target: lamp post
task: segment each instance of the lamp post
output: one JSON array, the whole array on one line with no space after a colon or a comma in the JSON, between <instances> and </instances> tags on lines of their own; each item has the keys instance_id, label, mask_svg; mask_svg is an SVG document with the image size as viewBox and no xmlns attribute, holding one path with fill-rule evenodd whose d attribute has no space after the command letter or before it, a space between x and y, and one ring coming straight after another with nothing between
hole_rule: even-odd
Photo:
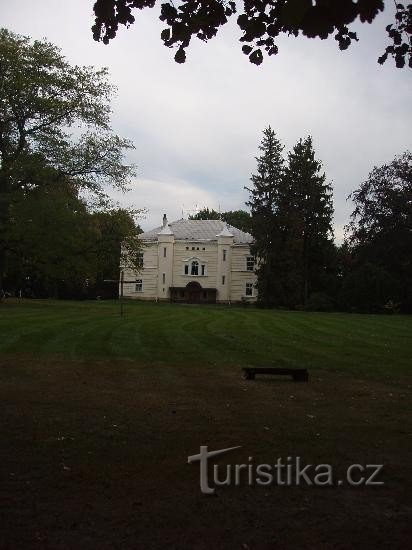
<instances>
[{"instance_id":1,"label":"lamp post","mask_svg":"<svg viewBox=\"0 0 412 550\"><path fill-rule=\"evenodd\" d=\"M119 297L120 305L120 316L123 316L124 311L123 310L123 293L124 283L135 283L135 280L125 280L124 277L124 270L120 270L120 279L114 280L110 279L106 279L102 282L109 283L115 283L120 284L120 293Z\"/></svg>"}]
</instances>

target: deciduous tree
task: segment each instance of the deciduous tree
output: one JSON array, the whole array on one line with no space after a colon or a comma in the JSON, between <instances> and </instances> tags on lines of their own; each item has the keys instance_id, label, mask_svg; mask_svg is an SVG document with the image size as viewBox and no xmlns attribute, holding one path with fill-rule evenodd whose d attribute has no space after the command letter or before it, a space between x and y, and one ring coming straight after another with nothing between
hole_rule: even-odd
<instances>
[{"instance_id":1,"label":"deciduous tree","mask_svg":"<svg viewBox=\"0 0 412 550\"><path fill-rule=\"evenodd\" d=\"M125 258L121 256L127 254L127 263L136 269L140 267L138 235L140 230L134 220L135 212L115 207L107 207L98 211L91 211L86 201L79 196L76 187L68 179L56 186L53 179L47 180L43 179L42 186L29 187L14 193L10 209L10 223L8 229L8 266L5 287L10 292L17 294L21 291L29 296L82 298L100 295L117 297L118 285L104 283L105 279L118 280L120 262L125 263Z\"/></svg>"},{"instance_id":2,"label":"deciduous tree","mask_svg":"<svg viewBox=\"0 0 412 550\"><path fill-rule=\"evenodd\" d=\"M412 311L412 154L407 151L389 163L373 169L368 178L359 188L350 195L355 207L351 217L351 221L347 228L347 243L352 255L352 273L357 271L366 264L379 273L379 281L385 277L390 284L380 284L379 289L385 288L385 292L376 290L375 295L386 301L399 302L404 311ZM370 303L376 308L375 298ZM380 309L386 304L380 302ZM345 290L349 291L347 282ZM355 299L352 306L356 306ZM352 275L352 280L357 279Z\"/></svg>"},{"instance_id":3,"label":"deciduous tree","mask_svg":"<svg viewBox=\"0 0 412 550\"><path fill-rule=\"evenodd\" d=\"M220 28L238 13L237 24L242 34L240 39L243 53L248 55L250 62L258 65L262 63L264 54L273 55L278 53L277 38L281 35L326 39L333 35L341 50L346 50L354 40L358 40L357 33L350 29L350 25L357 21L364 23L373 23L377 15L385 9L383 0L297 0L246 0L239 2L220 0L184 0L177 3L162 1L160 19L167 27L161 32L161 38L166 46L178 48L174 59L179 63L185 62L187 49L193 37L206 42L215 36ZM116 36L119 25L129 26L135 22L134 9L153 8L157 2L153 0L97 0L94 5L95 23L92 30L95 40L101 40L106 44ZM396 2L395 21L386 27L390 43L378 60L382 64L389 56L394 58L397 67L404 67L407 62L412 68L412 3L406 6Z\"/></svg>"},{"instance_id":4,"label":"deciduous tree","mask_svg":"<svg viewBox=\"0 0 412 550\"><path fill-rule=\"evenodd\" d=\"M250 213L244 210L236 210L234 211L227 211L222 213L222 218L226 223L243 231L249 233L251 233L252 228L252 224L251 217Z\"/></svg>"},{"instance_id":5,"label":"deciduous tree","mask_svg":"<svg viewBox=\"0 0 412 550\"><path fill-rule=\"evenodd\" d=\"M7 232L7 267L4 287L10 292L24 291L27 295L57 297L62 288L78 291L86 286L86 281L93 281L96 261L96 243L99 238L98 227L91 220L85 203L78 196L76 188L68 181L62 182L57 186L51 181L43 181L41 186L29 187L16 191L9 207L10 214Z\"/></svg>"},{"instance_id":6,"label":"deciduous tree","mask_svg":"<svg viewBox=\"0 0 412 550\"><path fill-rule=\"evenodd\" d=\"M198 220L221 220L232 226L249 233L251 232L251 217L249 213L243 210L228 211L220 213L216 210L205 207L195 214L189 216L189 219Z\"/></svg>"},{"instance_id":7,"label":"deciduous tree","mask_svg":"<svg viewBox=\"0 0 412 550\"><path fill-rule=\"evenodd\" d=\"M208 207L204 207L194 214L193 215L189 215L189 219L194 220L217 220L221 219L221 214L217 211L213 209L209 209Z\"/></svg>"},{"instance_id":8,"label":"deciduous tree","mask_svg":"<svg viewBox=\"0 0 412 550\"><path fill-rule=\"evenodd\" d=\"M138 237L142 231L135 221L136 216L142 213L141 211L119 208L112 208L107 210L94 213L92 218L98 229L99 236L96 242L96 268L94 282L95 294L104 296L117 297L119 285L116 283L110 284L104 281L111 280L117 280L119 275L119 265L130 267L138 272L142 266L141 252L142 248Z\"/></svg>"},{"instance_id":9,"label":"deciduous tree","mask_svg":"<svg viewBox=\"0 0 412 550\"><path fill-rule=\"evenodd\" d=\"M110 126L110 101L115 89L109 82L106 69L71 66L56 46L45 41L34 41L2 29L0 34L0 284L6 268L7 238L13 194L23 189L41 186L45 173L49 184L52 178L56 186L68 181L77 189L86 189L97 194L102 193L104 185L112 185L124 189L134 172L134 167L124 162L124 153L133 146L131 142L114 134Z\"/></svg>"}]
</instances>

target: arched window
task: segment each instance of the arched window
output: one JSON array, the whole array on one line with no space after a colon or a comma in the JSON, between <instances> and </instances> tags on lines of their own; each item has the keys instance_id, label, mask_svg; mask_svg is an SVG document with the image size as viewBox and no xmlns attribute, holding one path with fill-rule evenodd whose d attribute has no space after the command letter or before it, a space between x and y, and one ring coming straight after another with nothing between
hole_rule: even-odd
<instances>
[{"instance_id":1,"label":"arched window","mask_svg":"<svg viewBox=\"0 0 412 550\"><path fill-rule=\"evenodd\" d=\"M183 265L183 274L187 276L196 277L203 277L207 276L207 262L203 263L203 261L195 257L190 258L192 259L187 259L183 260L184 264Z\"/></svg>"}]
</instances>

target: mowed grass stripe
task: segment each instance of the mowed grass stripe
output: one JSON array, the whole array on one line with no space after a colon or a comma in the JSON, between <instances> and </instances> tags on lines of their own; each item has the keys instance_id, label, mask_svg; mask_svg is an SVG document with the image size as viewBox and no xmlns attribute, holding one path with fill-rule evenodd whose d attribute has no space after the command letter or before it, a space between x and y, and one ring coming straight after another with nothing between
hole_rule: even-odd
<instances>
[{"instance_id":1,"label":"mowed grass stripe","mask_svg":"<svg viewBox=\"0 0 412 550\"><path fill-rule=\"evenodd\" d=\"M397 356L397 351L406 347L398 342L405 336L405 344L410 343L410 319L405 317L409 323L409 336L393 332L390 337L385 327L395 319L387 317L384 324L374 323L378 316L371 316L336 314L312 314L291 312L283 318L284 333L296 338L291 341L299 352L299 356L313 357L319 362L317 366L344 367L358 370L359 363L364 362L371 364L376 371L388 370L390 373L393 358ZM401 357L410 367L410 356Z\"/></svg>"},{"instance_id":2,"label":"mowed grass stripe","mask_svg":"<svg viewBox=\"0 0 412 550\"><path fill-rule=\"evenodd\" d=\"M114 359L129 359L147 364L198 366L228 365L239 366L276 362L293 366L326 368L361 372L374 376L406 374L411 373L412 318L407 316L383 316L294 312L223 306L192 306L173 304L138 303L128 302L124 304L124 316L120 316L119 302L8 301L0 306L0 353L28 353L61 354L71 359L81 359L93 357L108 357Z\"/></svg>"}]
</instances>

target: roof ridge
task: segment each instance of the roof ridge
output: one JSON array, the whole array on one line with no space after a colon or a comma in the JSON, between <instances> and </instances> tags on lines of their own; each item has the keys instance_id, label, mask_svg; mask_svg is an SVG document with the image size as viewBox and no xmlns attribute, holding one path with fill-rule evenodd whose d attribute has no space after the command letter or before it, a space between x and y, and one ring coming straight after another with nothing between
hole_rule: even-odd
<instances>
[{"instance_id":1,"label":"roof ridge","mask_svg":"<svg viewBox=\"0 0 412 550\"><path fill-rule=\"evenodd\" d=\"M251 234L240 229L221 220L191 220L182 218L168 223L168 226L172 228L176 240L213 241L217 240L216 233L220 231L226 226L233 235L235 244L250 244L254 241ZM162 228L162 226L157 227L146 231L141 234L140 238L144 240L157 240L157 235Z\"/></svg>"}]
</instances>

